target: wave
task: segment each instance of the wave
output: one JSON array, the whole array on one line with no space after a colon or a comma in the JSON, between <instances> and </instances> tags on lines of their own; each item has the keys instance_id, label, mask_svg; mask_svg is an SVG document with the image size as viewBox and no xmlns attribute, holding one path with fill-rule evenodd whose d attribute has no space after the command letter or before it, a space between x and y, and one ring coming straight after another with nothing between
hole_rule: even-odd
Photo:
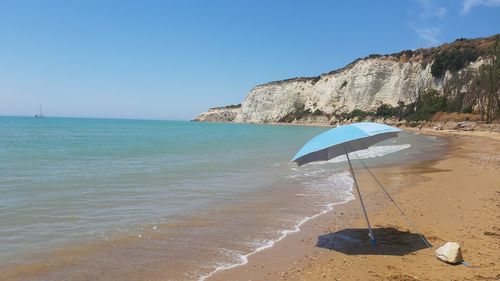
<instances>
[{"instance_id":1,"label":"wave","mask_svg":"<svg viewBox=\"0 0 500 281\"><path fill-rule=\"evenodd\" d=\"M219 272L244 265L248 263L248 258L253 255L266 249L273 247L278 242L282 240L291 234L299 232L302 225L307 222L333 210L335 206L346 203L355 199L352 190L354 182L349 172L341 172L329 176L323 183L312 181L308 184L310 189L322 189L326 187L331 188L332 186L349 187L346 189L337 189L343 192L338 197L341 201L327 204L320 212L313 215L304 217L295 223L292 228L279 231L280 235L275 239L262 242L255 241L256 248L253 251L246 254L227 249L222 249L220 250L226 254L224 255L234 256L238 261L234 263L220 263L216 265L215 269L207 274L203 275L198 278L198 281L203 281ZM304 194L296 194L300 196Z\"/></svg>"},{"instance_id":2,"label":"wave","mask_svg":"<svg viewBox=\"0 0 500 281\"><path fill-rule=\"evenodd\" d=\"M379 157L396 152L410 148L412 146L409 144L402 144L398 145L374 146L367 148L369 149L360 150L355 152L351 152L349 155L351 159L365 159ZM321 162L314 162L310 164L322 165L320 164L335 163L345 162L348 160L344 154L340 156L336 157L327 161Z\"/></svg>"}]
</instances>

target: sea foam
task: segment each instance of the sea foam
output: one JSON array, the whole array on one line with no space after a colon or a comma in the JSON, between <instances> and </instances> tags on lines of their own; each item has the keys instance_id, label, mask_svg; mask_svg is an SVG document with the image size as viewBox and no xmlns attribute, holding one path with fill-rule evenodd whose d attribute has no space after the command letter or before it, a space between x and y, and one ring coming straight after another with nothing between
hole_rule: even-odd
<instances>
[{"instance_id":1,"label":"sea foam","mask_svg":"<svg viewBox=\"0 0 500 281\"><path fill-rule=\"evenodd\" d=\"M247 264L249 257L257 253L274 246L278 242L282 240L291 234L299 232L302 225L309 221L327 213L333 210L334 206L346 203L355 199L355 197L352 192L353 180L349 173L350 172L343 171L332 175L321 181L312 181L307 184L309 184L308 189L313 192L315 191L322 191L326 188L331 188L332 186L339 187L337 190L341 190L342 194L338 196L339 201L325 205L321 211L313 215L304 217L296 222L291 228L280 230L279 235L276 239L263 241L254 241L255 249L251 252L245 254L225 249L220 249L227 255L233 256L238 261L233 263L218 263L213 271L198 278L199 281L203 281L219 272Z\"/></svg>"}]
</instances>

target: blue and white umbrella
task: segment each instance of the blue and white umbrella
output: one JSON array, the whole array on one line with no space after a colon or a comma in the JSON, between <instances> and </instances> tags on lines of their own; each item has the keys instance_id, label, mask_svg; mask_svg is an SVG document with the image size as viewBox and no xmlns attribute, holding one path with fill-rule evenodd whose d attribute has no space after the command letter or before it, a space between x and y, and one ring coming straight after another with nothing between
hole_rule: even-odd
<instances>
[{"instance_id":1,"label":"blue and white umbrella","mask_svg":"<svg viewBox=\"0 0 500 281\"><path fill-rule=\"evenodd\" d=\"M402 130L387 125L369 122L361 122L337 127L327 131L315 137L305 144L292 159L298 166L317 161L326 161L341 155L346 155L351 173L353 177L358 196L360 200L363 211L369 230L370 241L375 245L376 241L374 236L357 182L352 167L349 156L350 152L366 149L376 143L392 138L397 137Z\"/></svg>"}]
</instances>

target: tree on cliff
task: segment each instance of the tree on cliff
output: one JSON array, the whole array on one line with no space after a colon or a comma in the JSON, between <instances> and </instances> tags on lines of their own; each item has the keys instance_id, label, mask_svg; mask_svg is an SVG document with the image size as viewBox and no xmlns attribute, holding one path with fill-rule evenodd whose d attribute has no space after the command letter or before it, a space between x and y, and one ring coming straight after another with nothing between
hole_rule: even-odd
<instances>
[{"instance_id":1,"label":"tree on cliff","mask_svg":"<svg viewBox=\"0 0 500 281\"><path fill-rule=\"evenodd\" d=\"M472 81L469 93L472 96L476 103L482 120L483 120L489 123L500 116L500 63L498 59L500 55L500 43L499 45L500 38L497 37L494 48L490 57L491 61L482 65L479 69L476 75Z\"/></svg>"}]
</instances>

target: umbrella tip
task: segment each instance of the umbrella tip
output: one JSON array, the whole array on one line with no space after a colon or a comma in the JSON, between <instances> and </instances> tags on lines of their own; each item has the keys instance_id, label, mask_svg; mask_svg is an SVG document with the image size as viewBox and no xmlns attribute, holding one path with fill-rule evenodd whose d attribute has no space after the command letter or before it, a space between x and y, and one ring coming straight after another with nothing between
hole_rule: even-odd
<instances>
[{"instance_id":1,"label":"umbrella tip","mask_svg":"<svg viewBox=\"0 0 500 281\"><path fill-rule=\"evenodd\" d=\"M377 246L377 241L373 234L371 233L371 229L369 233L370 234L368 234L370 242L372 246Z\"/></svg>"}]
</instances>

